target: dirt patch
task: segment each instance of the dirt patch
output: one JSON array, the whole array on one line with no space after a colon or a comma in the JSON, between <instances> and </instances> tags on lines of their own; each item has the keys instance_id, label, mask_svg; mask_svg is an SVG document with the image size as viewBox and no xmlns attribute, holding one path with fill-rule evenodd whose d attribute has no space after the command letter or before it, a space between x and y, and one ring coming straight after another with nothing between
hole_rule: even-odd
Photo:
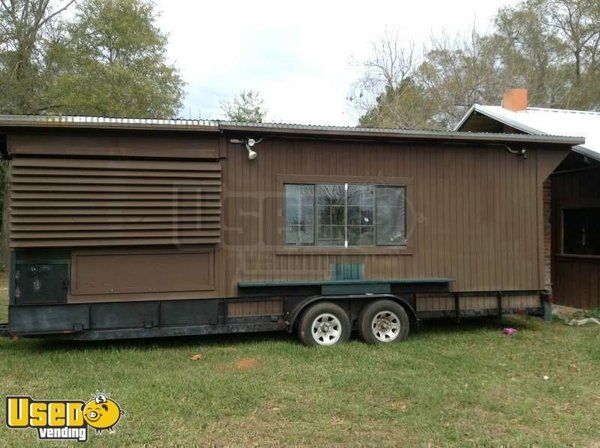
<instances>
[{"instance_id":1,"label":"dirt patch","mask_svg":"<svg viewBox=\"0 0 600 448\"><path fill-rule=\"evenodd\" d=\"M562 320L567 321L574 319L583 318L585 315L585 311L580 309L564 306L554 304L552 307L552 314Z\"/></svg>"},{"instance_id":2,"label":"dirt patch","mask_svg":"<svg viewBox=\"0 0 600 448\"><path fill-rule=\"evenodd\" d=\"M258 362L256 359L252 358L244 358L239 360L236 364L236 368L239 370L248 370L256 368L258 366Z\"/></svg>"},{"instance_id":3,"label":"dirt patch","mask_svg":"<svg viewBox=\"0 0 600 448\"><path fill-rule=\"evenodd\" d=\"M255 369L259 367L259 361L254 358L242 358L236 361L231 361L224 363L220 363L215 366L216 369L222 372L241 371L246 371Z\"/></svg>"},{"instance_id":4,"label":"dirt patch","mask_svg":"<svg viewBox=\"0 0 600 448\"><path fill-rule=\"evenodd\" d=\"M389 408L394 411L400 412L404 412L408 410L408 405L406 402L400 401L393 401L389 404Z\"/></svg>"}]
</instances>

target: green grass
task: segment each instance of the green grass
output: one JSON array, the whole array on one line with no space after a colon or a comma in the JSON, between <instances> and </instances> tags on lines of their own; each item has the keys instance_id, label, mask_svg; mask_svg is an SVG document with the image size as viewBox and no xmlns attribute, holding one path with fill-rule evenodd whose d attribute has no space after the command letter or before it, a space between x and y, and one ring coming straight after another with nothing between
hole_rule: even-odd
<instances>
[{"instance_id":1,"label":"green grass","mask_svg":"<svg viewBox=\"0 0 600 448\"><path fill-rule=\"evenodd\" d=\"M431 322L404 343L382 347L367 346L355 340L334 349L315 349L302 346L294 338L281 335L250 335L93 343L26 340L0 340L0 391L4 394L27 394L39 399L88 399L97 391L107 391L127 412L113 434L90 435L89 446L172 446L176 445L259 446L271 445L506 446L597 446L600 441L600 329L595 326L575 328L558 323L547 324L536 318L514 318L503 321L483 320L455 323ZM0 427L0 446L32 446L36 441L34 430L8 430L3 423ZM500 329L509 324L520 331L512 338L502 336ZM193 354L202 354L202 360L190 360Z\"/></svg>"},{"instance_id":2,"label":"green grass","mask_svg":"<svg viewBox=\"0 0 600 448\"><path fill-rule=\"evenodd\" d=\"M0 323L7 322L8 318L8 288L7 271L0 271Z\"/></svg>"}]
</instances>

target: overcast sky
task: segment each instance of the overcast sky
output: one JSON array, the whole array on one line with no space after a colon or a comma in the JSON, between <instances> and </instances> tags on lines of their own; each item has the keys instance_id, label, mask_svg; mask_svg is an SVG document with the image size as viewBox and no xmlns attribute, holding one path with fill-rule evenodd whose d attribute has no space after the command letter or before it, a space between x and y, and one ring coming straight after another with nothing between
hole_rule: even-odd
<instances>
[{"instance_id":1,"label":"overcast sky","mask_svg":"<svg viewBox=\"0 0 600 448\"><path fill-rule=\"evenodd\" d=\"M358 77L357 68L351 64L352 58L362 59L368 56L372 43L388 29L398 29L403 38L420 43L443 31L451 35L468 31L474 23L480 31L491 30L494 12L503 5L515 5L519 0L395 0L332 1L328 0L277 1L265 0L240 1L156 0L161 16L158 23L169 35L169 58L178 68L187 85L187 94L181 116L196 118L222 118L220 102L228 99L245 89L253 89L261 92L268 110L268 121L353 125L358 117L346 100L352 82Z\"/></svg>"}]
</instances>

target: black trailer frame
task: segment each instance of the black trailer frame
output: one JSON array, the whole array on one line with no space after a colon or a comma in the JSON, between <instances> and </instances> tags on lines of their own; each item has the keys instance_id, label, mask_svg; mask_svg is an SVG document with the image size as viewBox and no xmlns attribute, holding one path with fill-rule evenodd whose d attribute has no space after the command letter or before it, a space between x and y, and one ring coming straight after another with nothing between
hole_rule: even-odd
<instances>
[{"instance_id":1,"label":"black trailer frame","mask_svg":"<svg viewBox=\"0 0 600 448\"><path fill-rule=\"evenodd\" d=\"M277 331L294 331L303 312L318 302L335 302L347 313L354 328L360 312L367 304L377 300L391 300L404 307L413 328L418 328L421 318L459 318L477 316L500 316L507 313L521 312L540 316L547 315L549 298L545 291L529 290L455 292L450 289L454 279L442 278L375 280L362 278L359 265L333 265L331 280L309 281L243 282L238 283L239 297L96 302L84 303L68 303L67 296L69 285L69 257L66 251L32 252L12 251L9 290L9 323L0 325L0 333L4 336L39 337L91 340L118 339ZM282 300L281 314L255 316L230 316L228 310L230 304L259 302L274 299ZM454 309L441 311L418 311L418 294L454 297ZM479 310L461 309L461 298L471 296L496 296L496 308ZM521 310L505 306L503 299L512 295L539 295L540 306Z\"/></svg>"},{"instance_id":2,"label":"black trailer frame","mask_svg":"<svg viewBox=\"0 0 600 448\"><path fill-rule=\"evenodd\" d=\"M364 305L376 300L385 299L396 301L404 307L408 314L413 328L418 328L421 318L457 318L480 316L501 316L507 313L521 312L526 314L548 317L549 302L546 294L540 294L540 307L523 309L502 308L502 297L534 292L530 291L498 291L485 293L498 298L498 308L487 310L460 310L460 299L470 294L454 293L455 310L432 312L416 312L414 305L414 294L403 296L388 294L379 294L296 296L284 297L284 314L237 317L227 316L227 304L234 302L250 302L265 299L253 297L125 302L113 302L41 305L10 305L9 310L9 323L0 326L4 336L39 337L90 340L121 339L256 332L293 331L302 313L312 305L323 301L334 302L343 307L354 323Z\"/></svg>"}]
</instances>

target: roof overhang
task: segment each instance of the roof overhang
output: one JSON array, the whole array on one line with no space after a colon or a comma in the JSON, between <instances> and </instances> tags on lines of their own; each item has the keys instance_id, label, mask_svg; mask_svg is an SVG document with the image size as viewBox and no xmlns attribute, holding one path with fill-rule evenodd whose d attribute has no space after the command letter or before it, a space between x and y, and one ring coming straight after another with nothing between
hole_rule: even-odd
<instances>
[{"instance_id":1,"label":"roof overhang","mask_svg":"<svg viewBox=\"0 0 600 448\"><path fill-rule=\"evenodd\" d=\"M440 141L448 142L465 143L481 142L502 144L515 143L536 143L563 145L575 145L585 142L582 137L565 137L561 136L490 133L482 133L447 131L448 132L421 130L384 129L338 127L328 126L294 125L237 123L221 122L218 127L224 132L269 135L326 138L355 138L375 140Z\"/></svg>"},{"instance_id":2,"label":"roof overhang","mask_svg":"<svg viewBox=\"0 0 600 448\"><path fill-rule=\"evenodd\" d=\"M549 134L507 117L497 115L475 104L469 110L461 120L454 128L455 132L460 132L460 129L464 126L474 113L478 113L512 128L530 135L544 136ZM600 161L600 154L581 145L585 144L585 138L581 137L582 141L579 142L572 145L572 149L573 151L595 160Z\"/></svg>"},{"instance_id":3,"label":"roof overhang","mask_svg":"<svg viewBox=\"0 0 600 448\"><path fill-rule=\"evenodd\" d=\"M155 131L205 132L218 133L232 133L256 135L271 135L304 138L333 139L354 139L384 141L432 141L462 143L477 143L498 144L523 143L572 146L584 143L584 138L563 136L465 132L367 128L266 123L242 123L222 121L198 120L180 120L111 118L67 116L24 116L0 115L0 129L30 128L53 129L109 129Z\"/></svg>"}]
</instances>

